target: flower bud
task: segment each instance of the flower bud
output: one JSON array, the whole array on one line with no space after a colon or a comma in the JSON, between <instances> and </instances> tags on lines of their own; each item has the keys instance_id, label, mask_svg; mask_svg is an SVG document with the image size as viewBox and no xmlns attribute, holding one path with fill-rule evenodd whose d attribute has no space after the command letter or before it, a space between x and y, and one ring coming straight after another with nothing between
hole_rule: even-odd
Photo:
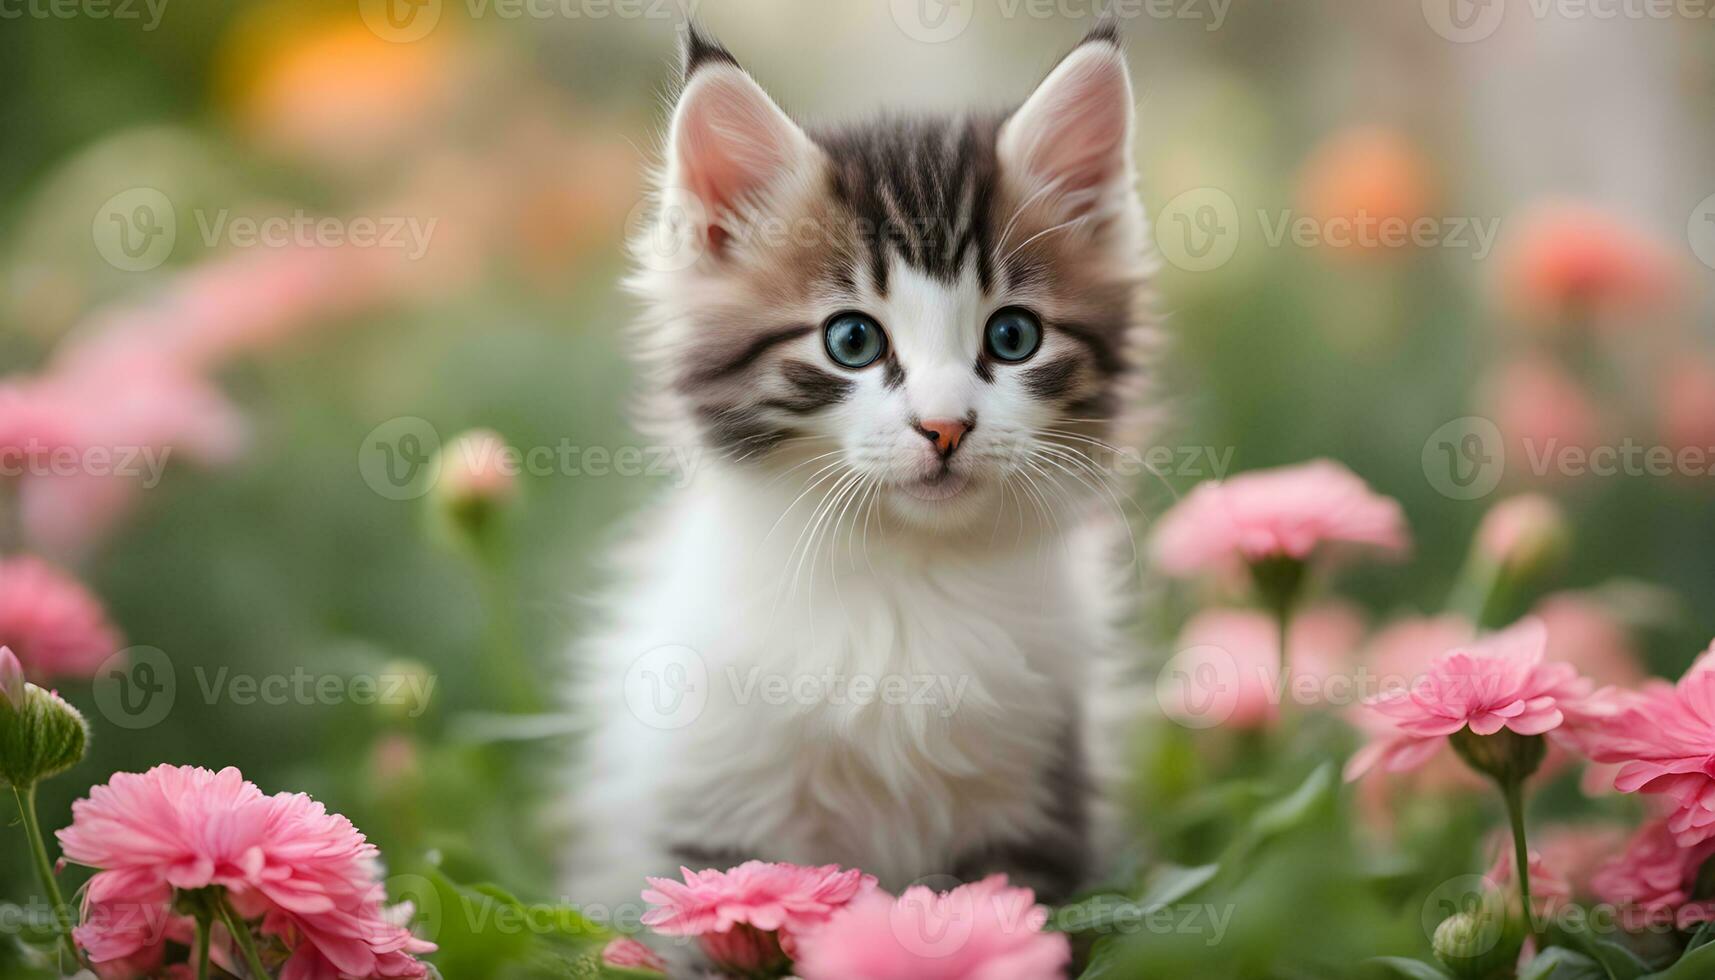
<instances>
[{"instance_id":1,"label":"flower bud","mask_svg":"<svg viewBox=\"0 0 1715 980\"><path fill-rule=\"evenodd\" d=\"M474 429L461 434L444 445L436 460L437 482L428 499L438 522L462 540L480 545L490 544L499 517L518 495L519 456L498 433L487 429Z\"/></svg>"},{"instance_id":2,"label":"flower bud","mask_svg":"<svg viewBox=\"0 0 1715 980\"><path fill-rule=\"evenodd\" d=\"M1524 494L1506 500L1492 508L1484 518L1477 532L1477 545L1480 553L1510 577L1531 578L1545 572L1559 562L1569 548L1570 534L1564 512L1554 500L1542 494Z\"/></svg>"},{"instance_id":3,"label":"flower bud","mask_svg":"<svg viewBox=\"0 0 1715 980\"><path fill-rule=\"evenodd\" d=\"M88 725L80 713L54 693L23 681L21 665L8 647L0 647L0 778L10 785L26 788L72 767L84 758L88 739Z\"/></svg>"},{"instance_id":4,"label":"flower bud","mask_svg":"<svg viewBox=\"0 0 1715 980\"><path fill-rule=\"evenodd\" d=\"M642 943L628 937L620 936L609 941L600 953L601 964L611 972L624 976L645 976L665 975L666 965L661 957Z\"/></svg>"},{"instance_id":5,"label":"flower bud","mask_svg":"<svg viewBox=\"0 0 1715 980\"><path fill-rule=\"evenodd\" d=\"M1435 957L1459 980L1493 980L1510 975L1523 941L1523 933L1516 920L1506 913L1504 904L1491 893L1477 908L1452 915L1440 924L1433 935L1432 946Z\"/></svg>"},{"instance_id":6,"label":"flower bud","mask_svg":"<svg viewBox=\"0 0 1715 980\"><path fill-rule=\"evenodd\" d=\"M1546 755L1546 741L1542 735L1521 735L1506 727L1488 736L1474 734L1468 726L1453 734L1449 740L1459 755L1471 768L1492 778L1504 785L1514 785L1534 774Z\"/></svg>"}]
</instances>

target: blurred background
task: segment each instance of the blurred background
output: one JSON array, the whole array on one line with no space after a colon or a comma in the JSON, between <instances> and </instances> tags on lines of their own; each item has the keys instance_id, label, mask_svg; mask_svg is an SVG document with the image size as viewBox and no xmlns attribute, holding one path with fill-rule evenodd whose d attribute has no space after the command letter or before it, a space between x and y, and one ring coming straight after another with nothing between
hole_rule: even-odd
<instances>
[{"instance_id":1,"label":"blurred background","mask_svg":"<svg viewBox=\"0 0 1715 980\"><path fill-rule=\"evenodd\" d=\"M487 547L465 547L432 519L437 493L384 480L380 444L419 460L462 430L485 426L516 447L633 448L623 331L635 306L617 287L665 120L686 0L62 0L0 4L0 448L45 431L85 452L70 472L36 464L6 473L0 641L26 646L31 623L6 620L7 591L28 588L17 562L39 558L100 601L127 673L102 675L105 655L31 664L92 719L90 759L43 789L43 823L57 828L93 782L160 762L239 767L265 790L303 789L354 819L400 869L436 863L457 881L497 881L532 899L558 898L551 808L565 725L545 708L616 529L672 476L587 465L524 474ZM1513 491L1543 491L1565 509L1573 542L1568 557L1512 605L1553 609L1639 671L1675 676L1715 633L1715 302L1715 60L1709 5L1392 3L1119 3L1139 98L1138 160L1162 255L1170 461L1133 486L1135 530L1200 479L1327 455L1403 502L1418 539L1414 560L1342 579L1350 654L1389 621L1446 607L1482 514ZM1026 0L703 0L691 10L793 114L847 117L883 104L935 108L1016 104L1092 22L1087 2ZM1417 912L1437 870L1471 864L1469 850L1437 856L1435 835L1375 834L1348 800L1264 872L1232 886L1238 915L1218 950L1196 936L1139 936L1136 975L1329 976L1286 966L1426 947ZM1142 852L1193 862L1256 802L1235 786L1234 740L1176 730L1140 750L1139 803ZM1185 598L1140 586L1139 669L1161 663L1188 613ZM160 478L97 473L89 446L166 453ZM502 975L504 957L443 940L448 977ZM247 695L241 677L339 678L321 694ZM0 891L28 891L25 853L6 839ZM361 695L354 676L432 692L427 701ZM1429 823L1474 825L1449 803Z\"/></svg>"}]
</instances>

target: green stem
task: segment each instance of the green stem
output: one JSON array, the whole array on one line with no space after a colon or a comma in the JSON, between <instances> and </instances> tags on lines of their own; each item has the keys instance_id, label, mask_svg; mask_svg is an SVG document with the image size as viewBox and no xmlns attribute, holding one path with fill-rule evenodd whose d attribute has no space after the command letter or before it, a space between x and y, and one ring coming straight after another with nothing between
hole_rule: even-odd
<instances>
[{"instance_id":1,"label":"green stem","mask_svg":"<svg viewBox=\"0 0 1715 980\"><path fill-rule=\"evenodd\" d=\"M541 710L543 706L538 685L532 682L532 671L523 653L516 621L516 607L511 579L506 567L507 559L504 554L478 554L477 561L488 622L491 671L495 675L496 693L502 696L514 710L527 713Z\"/></svg>"},{"instance_id":2,"label":"green stem","mask_svg":"<svg viewBox=\"0 0 1715 980\"><path fill-rule=\"evenodd\" d=\"M208 915L204 912L198 914L195 918L196 953L195 958L197 980L208 980L209 974L211 929Z\"/></svg>"},{"instance_id":3,"label":"green stem","mask_svg":"<svg viewBox=\"0 0 1715 980\"><path fill-rule=\"evenodd\" d=\"M13 787L25 831L30 844L37 876L52 906L59 933L66 952L74 964L79 962L79 955L72 936L73 922L70 908L66 903L60 890L53 869L53 864L48 855L36 811L35 786L25 788Z\"/></svg>"},{"instance_id":4,"label":"green stem","mask_svg":"<svg viewBox=\"0 0 1715 980\"><path fill-rule=\"evenodd\" d=\"M223 891L218 898L217 910L231 937L244 955L250 975L250 980L268 980L269 974L261 959L247 925L240 919L232 908Z\"/></svg>"},{"instance_id":5,"label":"green stem","mask_svg":"<svg viewBox=\"0 0 1715 980\"><path fill-rule=\"evenodd\" d=\"M1515 875L1517 879L1525 919L1532 935L1540 938L1538 925L1532 904L1530 887L1528 850L1524 820L1524 806L1522 796L1522 778L1501 782L1501 789L1511 825L1515 856Z\"/></svg>"},{"instance_id":6,"label":"green stem","mask_svg":"<svg viewBox=\"0 0 1715 980\"><path fill-rule=\"evenodd\" d=\"M1275 609L1279 656L1277 689L1278 715L1280 730L1289 734L1292 721L1296 714L1292 704L1292 678L1289 639L1293 605L1289 602L1280 602Z\"/></svg>"}]
</instances>

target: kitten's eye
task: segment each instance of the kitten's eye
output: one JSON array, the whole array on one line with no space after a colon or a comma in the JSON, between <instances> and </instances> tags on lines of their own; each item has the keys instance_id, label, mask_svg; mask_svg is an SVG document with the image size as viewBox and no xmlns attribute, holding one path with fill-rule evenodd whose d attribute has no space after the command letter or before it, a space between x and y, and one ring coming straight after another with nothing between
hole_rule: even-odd
<instances>
[{"instance_id":1,"label":"kitten's eye","mask_svg":"<svg viewBox=\"0 0 1715 980\"><path fill-rule=\"evenodd\" d=\"M1040 346L1042 337L1041 325L1036 316L1028 310L1018 307L1009 307L996 312L988 321L985 336L985 345L989 354L999 360L1007 362L1021 362L1032 356Z\"/></svg>"},{"instance_id":2,"label":"kitten's eye","mask_svg":"<svg viewBox=\"0 0 1715 980\"><path fill-rule=\"evenodd\" d=\"M863 313L840 313L829 320L825 329L825 346L831 358L840 365L859 370L876 362L886 350L886 336L881 326L875 319Z\"/></svg>"}]
</instances>

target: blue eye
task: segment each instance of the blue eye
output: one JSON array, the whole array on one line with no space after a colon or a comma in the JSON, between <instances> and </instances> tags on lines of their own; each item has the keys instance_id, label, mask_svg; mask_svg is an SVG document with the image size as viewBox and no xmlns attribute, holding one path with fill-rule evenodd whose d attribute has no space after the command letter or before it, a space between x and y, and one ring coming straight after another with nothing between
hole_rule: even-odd
<instances>
[{"instance_id":1,"label":"blue eye","mask_svg":"<svg viewBox=\"0 0 1715 980\"><path fill-rule=\"evenodd\" d=\"M1038 318L1031 312L1020 307L1008 307L997 312L989 319L985 333L985 346L988 353L998 360L1006 362L1021 362L1032 356L1040 346L1042 338L1042 329Z\"/></svg>"},{"instance_id":2,"label":"blue eye","mask_svg":"<svg viewBox=\"0 0 1715 980\"><path fill-rule=\"evenodd\" d=\"M828 354L837 363L847 368L860 369L875 363L886 351L886 336L881 326L875 319L864 314L847 312L836 315L827 322L824 338Z\"/></svg>"}]
</instances>

